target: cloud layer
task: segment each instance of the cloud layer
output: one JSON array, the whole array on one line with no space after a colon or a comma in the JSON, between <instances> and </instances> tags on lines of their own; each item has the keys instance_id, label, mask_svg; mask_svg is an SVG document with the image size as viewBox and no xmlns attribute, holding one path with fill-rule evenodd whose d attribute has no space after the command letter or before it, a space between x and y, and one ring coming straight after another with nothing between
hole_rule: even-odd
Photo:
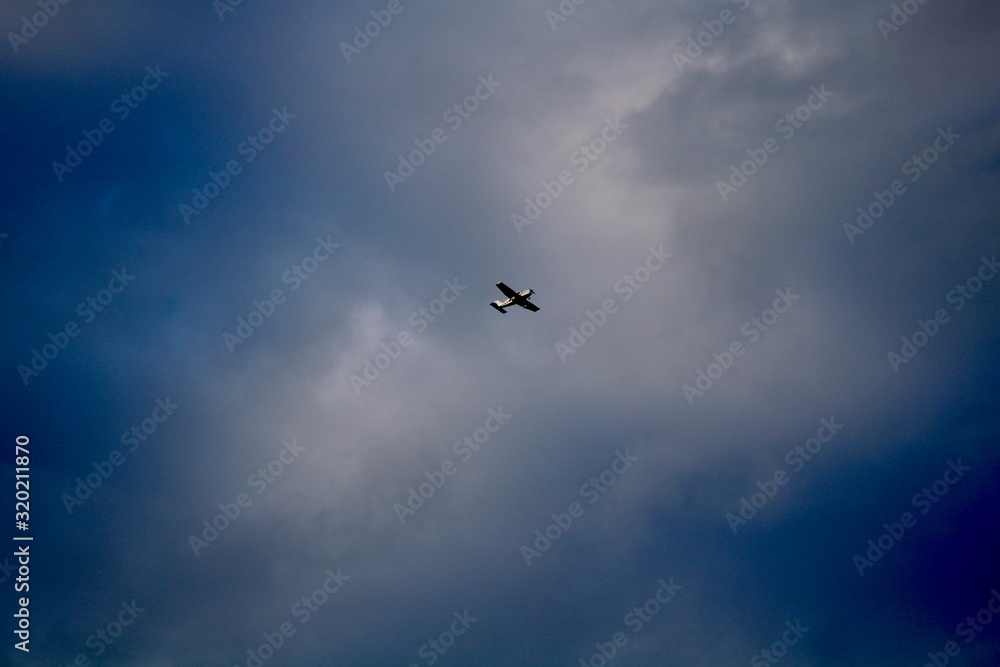
<instances>
[{"instance_id":1,"label":"cloud layer","mask_svg":"<svg viewBox=\"0 0 1000 667\"><path fill-rule=\"evenodd\" d=\"M6 213L1 224L7 450L19 433L31 437L31 654L5 647L11 664L202 665L348 665L765 664L768 655L799 665L920 665L953 641L963 664L988 664L1000 651L995 628L982 620L997 579L996 385L998 93L987 64L1000 60L995 3L639 2L534 2L492 7L425 3L112 3L99 7L77 0L28 29L40 5L23 1L0 12L9 37L3 63ZM539 313L492 311L496 281L535 290Z\"/></svg>"}]
</instances>

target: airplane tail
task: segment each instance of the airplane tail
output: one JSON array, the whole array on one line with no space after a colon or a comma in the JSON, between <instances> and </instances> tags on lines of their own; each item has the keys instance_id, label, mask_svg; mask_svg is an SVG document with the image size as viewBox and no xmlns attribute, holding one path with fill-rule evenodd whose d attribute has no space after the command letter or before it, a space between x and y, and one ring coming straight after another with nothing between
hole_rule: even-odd
<instances>
[{"instance_id":1,"label":"airplane tail","mask_svg":"<svg viewBox=\"0 0 1000 667\"><path fill-rule=\"evenodd\" d=\"M500 302L496 301L490 303L490 305L500 312L505 314L506 310L500 306Z\"/></svg>"}]
</instances>

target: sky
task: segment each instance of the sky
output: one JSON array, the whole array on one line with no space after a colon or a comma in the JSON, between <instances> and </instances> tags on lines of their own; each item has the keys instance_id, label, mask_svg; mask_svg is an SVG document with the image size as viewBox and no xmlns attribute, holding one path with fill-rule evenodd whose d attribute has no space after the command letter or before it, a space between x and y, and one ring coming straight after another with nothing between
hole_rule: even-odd
<instances>
[{"instance_id":1,"label":"sky","mask_svg":"<svg viewBox=\"0 0 1000 667\"><path fill-rule=\"evenodd\" d=\"M998 339L1000 215L1000 6L987 0L906 2L567 0L484 3L389 0L333 2L13 0L0 7L0 74L2 350L2 474L8 525L0 552L5 664L29 667L665 665L936 666L1000 664ZM499 281L533 294L540 311L490 309Z\"/></svg>"}]
</instances>

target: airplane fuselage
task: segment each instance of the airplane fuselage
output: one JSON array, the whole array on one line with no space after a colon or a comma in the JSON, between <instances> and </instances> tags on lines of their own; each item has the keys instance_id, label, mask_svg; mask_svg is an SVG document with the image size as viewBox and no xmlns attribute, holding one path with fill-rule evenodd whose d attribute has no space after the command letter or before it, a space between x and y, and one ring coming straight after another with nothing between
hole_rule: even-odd
<instances>
[{"instance_id":1,"label":"airplane fuselage","mask_svg":"<svg viewBox=\"0 0 1000 667\"><path fill-rule=\"evenodd\" d=\"M535 291L532 290L524 290L519 292L514 296L509 298L503 302L496 302L499 307L506 308L515 305L520 305L528 301Z\"/></svg>"}]
</instances>

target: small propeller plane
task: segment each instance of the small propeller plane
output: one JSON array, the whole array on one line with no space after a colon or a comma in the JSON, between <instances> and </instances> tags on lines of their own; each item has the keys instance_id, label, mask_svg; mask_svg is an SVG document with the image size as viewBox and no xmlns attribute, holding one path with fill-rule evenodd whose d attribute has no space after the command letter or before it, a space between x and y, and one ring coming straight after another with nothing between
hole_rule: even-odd
<instances>
[{"instance_id":1,"label":"small propeller plane","mask_svg":"<svg viewBox=\"0 0 1000 667\"><path fill-rule=\"evenodd\" d=\"M531 311L536 312L540 309L528 300L534 294L534 290L526 290L519 292L515 291L502 282L498 282L496 285L507 298L505 301L493 301L490 305L502 313L507 313L505 309L511 306L516 305Z\"/></svg>"}]
</instances>

